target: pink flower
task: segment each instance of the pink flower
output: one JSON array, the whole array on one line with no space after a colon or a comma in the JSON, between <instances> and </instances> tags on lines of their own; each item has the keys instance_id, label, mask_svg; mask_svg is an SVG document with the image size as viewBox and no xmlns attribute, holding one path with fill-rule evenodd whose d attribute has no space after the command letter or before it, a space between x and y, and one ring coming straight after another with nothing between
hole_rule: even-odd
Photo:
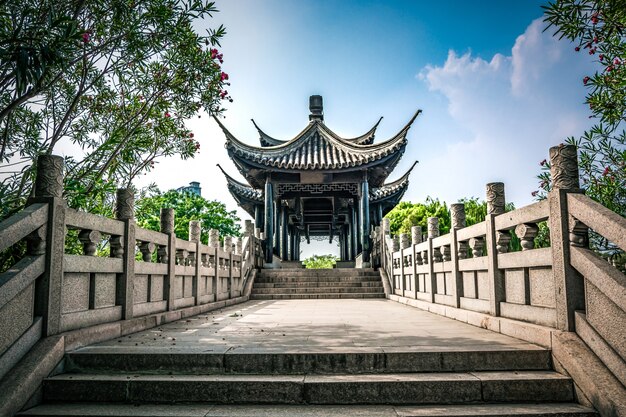
<instances>
[{"instance_id":1,"label":"pink flower","mask_svg":"<svg viewBox=\"0 0 626 417\"><path fill-rule=\"evenodd\" d=\"M545 159L540 162L540 166L545 166L547 162L547 160Z\"/></svg>"},{"instance_id":2,"label":"pink flower","mask_svg":"<svg viewBox=\"0 0 626 417\"><path fill-rule=\"evenodd\" d=\"M530 194L534 197L536 197L538 193L538 191L534 191Z\"/></svg>"},{"instance_id":3,"label":"pink flower","mask_svg":"<svg viewBox=\"0 0 626 417\"><path fill-rule=\"evenodd\" d=\"M164 116L167 118L170 118L171 116L169 112L165 112Z\"/></svg>"},{"instance_id":4,"label":"pink flower","mask_svg":"<svg viewBox=\"0 0 626 417\"><path fill-rule=\"evenodd\" d=\"M228 74L224 72L221 72L221 81L228 80L229 78Z\"/></svg>"},{"instance_id":5,"label":"pink flower","mask_svg":"<svg viewBox=\"0 0 626 417\"><path fill-rule=\"evenodd\" d=\"M211 55L211 59L215 59L218 54L218 50L216 49L210 49Z\"/></svg>"},{"instance_id":6,"label":"pink flower","mask_svg":"<svg viewBox=\"0 0 626 417\"><path fill-rule=\"evenodd\" d=\"M190 138L193 138L194 137L194 133L192 132L190 132L189 135Z\"/></svg>"},{"instance_id":7,"label":"pink flower","mask_svg":"<svg viewBox=\"0 0 626 417\"><path fill-rule=\"evenodd\" d=\"M226 90L224 90L220 92L220 96L223 100L225 98L228 93Z\"/></svg>"},{"instance_id":8,"label":"pink flower","mask_svg":"<svg viewBox=\"0 0 626 417\"><path fill-rule=\"evenodd\" d=\"M580 47L578 46L574 48L576 52L580 51Z\"/></svg>"},{"instance_id":9,"label":"pink flower","mask_svg":"<svg viewBox=\"0 0 626 417\"><path fill-rule=\"evenodd\" d=\"M591 77L587 76L585 78L584 76L583 82L585 85L589 82L590 78Z\"/></svg>"},{"instance_id":10,"label":"pink flower","mask_svg":"<svg viewBox=\"0 0 626 417\"><path fill-rule=\"evenodd\" d=\"M90 40L90 36L91 36L89 32L84 32L82 35L82 39L83 43L88 44Z\"/></svg>"},{"instance_id":11,"label":"pink flower","mask_svg":"<svg viewBox=\"0 0 626 417\"><path fill-rule=\"evenodd\" d=\"M604 176L608 175L611 171L610 167L605 167L604 171L603 172L602 176Z\"/></svg>"}]
</instances>

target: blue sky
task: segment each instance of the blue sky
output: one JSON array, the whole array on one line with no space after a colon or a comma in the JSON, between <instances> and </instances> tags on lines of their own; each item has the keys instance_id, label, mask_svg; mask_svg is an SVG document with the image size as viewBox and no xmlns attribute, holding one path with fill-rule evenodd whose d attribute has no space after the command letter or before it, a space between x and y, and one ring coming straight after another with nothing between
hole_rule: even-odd
<instances>
[{"instance_id":1,"label":"blue sky","mask_svg":"<svg viewBox=\"0 0 626 417\"><path fill-rule=\"evenodd\" d=\"M553 38L542 21L541 1L338 1L216 0L219 11L212 19L197 23L200 28L224 24L228 32L223 41L224 69L230 75L233 103L228 103L224 123L241 140L258 145L251 117L271 136L288 140L308 123L308 97L312 94L323 94L326 125L344 136L358 136L384 115L376 140L385 140L400 130L418 108L423 110L410 132L406 153L390 180L400 176L416 160L421 161L414 170L405 200L423 201L427 195L452 203L463 197L483 197L486 182L504 181L508 200L520 207L532 201L531 192L537 188L538 162L547 157L549 147L560 143L568 136L578 136L591 124L584 103L585 90L580 80L593 69L591 59L573 51L573 45ZM224 137L212 120L206 116L188 122L201 144L201 152L193 161L163 160L138 186L154 182L162 189L174 188L195 180L201 182L204 197L224 201L231 210L236 207L215 164L219 162L232 176L239 177L224 148Z\"/></svg>"}]
</instances>

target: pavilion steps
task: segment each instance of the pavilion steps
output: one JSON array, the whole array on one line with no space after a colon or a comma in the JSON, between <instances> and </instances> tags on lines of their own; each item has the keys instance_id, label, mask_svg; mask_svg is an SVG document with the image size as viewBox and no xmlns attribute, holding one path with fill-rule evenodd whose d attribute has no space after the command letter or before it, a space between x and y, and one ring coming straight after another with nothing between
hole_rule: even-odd
<instances>
[{"instance_id":1,"label":"pavilion steps","mask_svg":"<svg viewBox=\"0 0 626 417\"><path fill-rule=\"evenodd\" d=\"M543 349L501 349L490 347L464 351L392 351L281 353L238 353L230 350L224 353L156 352L129 353L104 347L90 347L66 354L65 373L47 378L43 385L43 404L21 414L30 416L41 415L141 415L274 416L353 415L374 416L463 416L467 415L534 416L597 416L592 410L574 404L574 389L571 379L551 370L550 352Z\"/></svg>"},{"instance_id":2,"label":"pavilion steps","mask_svg":"<svg viewBox=\"0 0 626 417\"><path fill-rule=\"evenodd\" d=\"M274 300L283 299L316 299L349 298L384 298L385 296L380 274L372 269L297 269L271 269L261 270L255 279L250 299Z\"/></svg>"}]
</instances>

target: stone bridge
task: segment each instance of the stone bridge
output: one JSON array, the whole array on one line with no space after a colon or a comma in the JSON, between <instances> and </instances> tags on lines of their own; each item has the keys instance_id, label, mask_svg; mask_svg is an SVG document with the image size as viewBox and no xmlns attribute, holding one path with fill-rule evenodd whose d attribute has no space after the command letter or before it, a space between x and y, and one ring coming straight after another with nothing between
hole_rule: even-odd
<instances>
[{"instance_id":1,"label":"stone bridge","mask_svg":"<svg viewBox=\"0 0 626 417\"><path fill-rule=\"evenodd\" d=\"M48 156L39 157L35 196L23 211L0 223L0 251L26 243L27 255L0 276L0 415L73 415L304 416L321 415L402 416L522 415L543 416L626 416L626 278L621 269L587 248L589 228L624 251L626 247L626 220L583 195L578 185L576 150L566 145L550 149L553 186L547 199L510 212L504 212L504 186L500 183L487 184L488 215L485 221L466 228L463 205L451 205L452 231L440 237L436 219L430 219L426 235L416 228L408 235L390 237L388 222L372 231L372 268L314 272L292 269L266 270L259 232L246 220L243 238L220 237L213 231L207 246L200 242L198 222L190 222L189 242L175 237L173 209L161 210L161 232L139 229L133 219L133 192L118 189L115 220L68 208L62 198L63 158ZM539 222L549 226L550 248L534 248ZM65 253L68 233L75 234L82 245L82 255ZM521 251L511 251L511 232L521 239Z\"/></svg>"}]
</instances>

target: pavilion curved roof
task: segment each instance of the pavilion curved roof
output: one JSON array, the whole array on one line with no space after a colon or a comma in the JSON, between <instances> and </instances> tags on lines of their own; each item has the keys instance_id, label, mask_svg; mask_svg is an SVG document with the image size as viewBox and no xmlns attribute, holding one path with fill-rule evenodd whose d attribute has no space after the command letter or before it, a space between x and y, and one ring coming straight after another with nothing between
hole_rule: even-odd
<instances>
[{"instance_id":1,"label":"pavilion curved roof","mask_svg":"<svg viewBox=\"0 0 626 417\"><path fill-rule=\"evenodd\" d=\"M264 204L264 198L263 191L255 189L234 179L228 174L224 170L218 163L217 165L226 178L229 191L238 204L252 216L254 217L254 204Z\"/></svg>"},{"instance_id":2,"label":"pavilion curved roof","mask_svg":"<svg viewBox=\"0 0 626 417\"><path fill-rule=\"evenodd\" d=\"M398 179L392 182L377 188L370 189L370 203L376 203L386 201L395 206L400 200L408 187L409 181L409 177L413 169L418 162L416 160L406 173Z\"/></svg>"},{"instance_id":3,"label":"pavilion curved roof","mask_svg":"<svg viewBox=\"0 0 626 417\"><path fill-rule=\"evenodd\" d=\"M418 110L404 128L394 136L386 141L373 144L360 144L340 138L329 129L325 125L321 120L312 120L306 128L292 140L274 146L262 147L252 146L242 142L229 132L219 119L214 118L226 136L226 149L242 174L250 181L250 169L267 171L294 172L319 170L334 171L367 168L384 165L384 175L378 175L373 185L382 185L386 177L393 169L404 151L407 144L406 136L412 124L422 110ZM256 180L253 185L259 185L260 181Z\"/></svg>"},{"instance_id":4,"label":"pavilion curved roof","mask_svg":"<svg viewBox=\"0 0 626 417\"><path fill-rule=\"evenodd\" d=\"M337 139L342 141L349 142L359 145L368 145L372 144L375 138L375 134L378 127L383 118L382 116L379 119L369 131L360 136L352 138L343 138L327 128L329 134L333 135ZM290 140L280 140L266 134L256 123L253 118L251 120L259 134L259 140L262 147L267 147L278 146L290 142Z\"/></svg>"}]
</instances>

